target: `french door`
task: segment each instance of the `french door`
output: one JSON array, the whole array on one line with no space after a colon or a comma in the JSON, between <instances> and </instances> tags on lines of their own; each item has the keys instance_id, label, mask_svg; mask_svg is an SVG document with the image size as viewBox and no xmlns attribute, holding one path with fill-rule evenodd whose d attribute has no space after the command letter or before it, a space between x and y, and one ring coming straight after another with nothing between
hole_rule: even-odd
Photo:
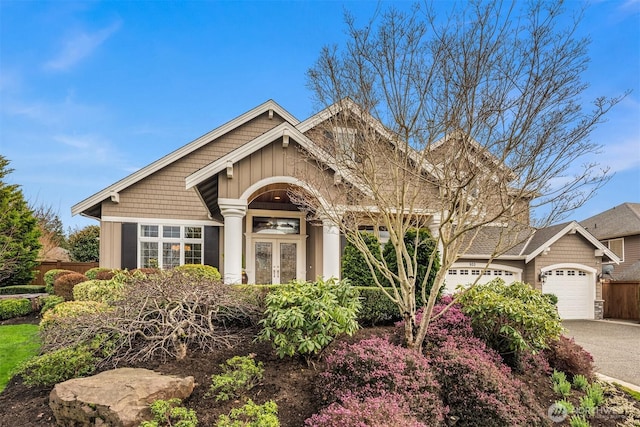
<instances>
[{"instance_id":1,"label":"french door","mask_svg":"<svg viewBox=\"0 0 640 427\"><path fill-rule=\"evenodd\" d=\"M253 240L254 248L255 276L255 283L260 284L272 284L287 283L297 278L298 274L298 257L299 243L295 241L288 241L277 239L271 239L261 238Z\"/></svg>"}]
</instances>

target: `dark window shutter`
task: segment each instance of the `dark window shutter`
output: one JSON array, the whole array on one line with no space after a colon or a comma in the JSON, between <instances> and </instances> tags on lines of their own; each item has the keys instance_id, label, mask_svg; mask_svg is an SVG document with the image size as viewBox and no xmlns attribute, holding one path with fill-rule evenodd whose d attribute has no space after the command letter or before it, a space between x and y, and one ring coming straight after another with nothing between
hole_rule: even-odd
<instances>
[{"instance_id":1,"label":"dark window shutter","mask_svg":"<svg viewBox=\"0 0 640 427\"><path fill-rule=\"evenodd\" d=\"M220 228L215 226L204 226L204 257L203 262L205 265L209 265L215 267L219 269L219 238Z\"/></svg>"},{"instance_id":2,"label":"dark window shutter","mask_svg":"<svg viewBox=\"0 0 640 427\"><path fill-rule=\"evenodd\" d=\"M137 232L138 228L137 223L122 223L121 230L121 268L130 270L137 268Z\"/></svg>"}]
</instances>

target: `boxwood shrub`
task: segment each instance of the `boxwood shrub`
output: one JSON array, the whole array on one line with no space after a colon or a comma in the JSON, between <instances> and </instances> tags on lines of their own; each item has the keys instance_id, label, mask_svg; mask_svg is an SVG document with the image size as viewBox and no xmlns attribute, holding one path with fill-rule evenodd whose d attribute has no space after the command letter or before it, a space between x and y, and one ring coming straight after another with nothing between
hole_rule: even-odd
<instances>
[{"instance_id":1,"label":"boxwood shrub","mask_svg":"<svg viewBox=\"0 0 640 427\"><path fill-rule=\"evenodd\" d=\"M28 294L45 293L45 286L37 285L17 285L19 286L14 286L0 287L0 295L11 295Z\"/></svg>"},{"instance_id":2,"label":"boxwood shrub","mask_svg":"<svg viewBox=\"0 0 640 427\"><path fill-rule=\"evenodd\" d=\"M15 298L5 299L0 300L0 320L4 320L17 317L26 316L32 312L32 304L30 300L23 298L19 299Z\"/></svg>"},{"instance_id":3,"label":"boxwood shrub","mask_svg":"<svg viewBox=\"0 0 640 427\"><path fill-rule=\"evenodd\" d=\"M221 276L217 268L208 265L196 264L185 264L174 268L175 270L196 278L201 279L217 281L221 280Z\"/></svg>"},{"instance_id":4,"label":"boxwood shrub","mask_svg":"<svg viewBox=\"0 0 640 427\"><path fill-rule=\"evenodd\" d=\"M93 301L105 303L111 303L121 299L124 287L124 283L113 279L111 280L88 280L78 284L73 289L73 298L77 301Z\"/></svg>"},{"instance_id":5,"label":"boxwood shrub","mask_svg":"<svg viewBox=\"0 0 640 427\"><path fill-rule=\"evenodd\" d=\"M54 288L53 288L55 280L60 277L67 274L74 273L73 271L64 269L53 269L48 271L44 274L43 279L45 283L45 288L47 293L52 294L54 293Z\"/></svg>"},{"instance_id":6,"label":"boxwood shrub","mask_svg":"<svg viewBox=\"0 0 640 427\"><path fill-rule=\"evenodd\" d=\"M68 301L73 300L73 290L74 286L85 281L89 280L85 275L80 273L73 272L68 274L63 275L57 278L54 283L54 294L60 296L64 298Z\"/></svg>"},{"instance_id":7,"label":"boxwood shrub","mask_svg":"<svg viewBox=\"0 0 640 427\"><path fill-rule=\"evenodd\" d=\"M48 327L63 318L78 317L107 311L111 308L106 304L94 301L66 301L56 305L51 309L45 312L40 323L40 328L43 329Z\"/></svg>"},{"instance_id":8,"label":"boxwood shrub","mask_svg":"<svg viewBox=\"0 0 640 427\"><path fill-rule=\"evenodd\" d=\"M380 324L388 324L400 320L399 310L396 304L391 301L379 287L355 287L358 293L362 304L361 308L358 314L358 321L361 325L366 326ZM385 288L392 296L393 294L393 288Z\"/></svg>"},{"instance_id":9,"label":"boxwood shrub","mask_svg":"<svg viewBox=\"0 0 640 427\"><path fill-rule=\"evenodd\" d=\"M65 348L54 351L29 359L18 366L15 373L21 376L25 385L30 386L52 386L58 383L71 379L90 375L95 371L97 359L90 348L86 346L78 346L73 348Z\"/></svg>"}]
</instances>

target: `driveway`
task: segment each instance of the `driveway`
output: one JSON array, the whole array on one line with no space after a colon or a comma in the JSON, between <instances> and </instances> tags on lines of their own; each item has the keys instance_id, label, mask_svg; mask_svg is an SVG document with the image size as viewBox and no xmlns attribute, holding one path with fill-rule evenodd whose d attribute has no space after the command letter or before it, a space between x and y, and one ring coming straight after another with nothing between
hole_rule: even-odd
<instances>
[{"instance_id":1,"label":"driveway","mask_svg":"<svg viewBox=\"0 0 640 427\"><path fill-rule=\"evenodd\" d=\"M574 338L576 343L580 345L593 356L597 372L635 385L640 386L640 324L635 324L610 321L578 320L565 320L562 324L566 330L565 335Z\"/></svg>"}]
</instances>

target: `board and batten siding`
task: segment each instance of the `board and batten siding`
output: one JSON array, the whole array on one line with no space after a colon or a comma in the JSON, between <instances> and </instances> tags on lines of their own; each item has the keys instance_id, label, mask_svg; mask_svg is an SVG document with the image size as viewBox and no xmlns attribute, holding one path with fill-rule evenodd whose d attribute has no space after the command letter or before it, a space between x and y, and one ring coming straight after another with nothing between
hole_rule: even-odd
<instances>
[{"instance_id":1,"label":"board and batten siding","mask_svg":"<svg viewBox=\"0 0 640 427\"><path fill-rule=\"evenodd\" d=\"M157 218L199 220L208 220L208 213L201 200L193 189L185 190L185 178L193 173L283 122L283 119L276 115L270 120L266 112L195 151L172 163L120 192L119 203L114 203L109 200L102 202L102 215L113 217L148 218Z\"/></svg>"},{"instance_id":2,"label":"board and batten siding","mask_svg":"<svg viewBox=\"0 0 640 427\"><path fill-rule=\"evenodd\" d=\"M101 221L100 236L99 253L100 267L111 268L121 268L121 248L122 244L121 237L121 222L113 222Z\"/></svg>"}]
</instances>

